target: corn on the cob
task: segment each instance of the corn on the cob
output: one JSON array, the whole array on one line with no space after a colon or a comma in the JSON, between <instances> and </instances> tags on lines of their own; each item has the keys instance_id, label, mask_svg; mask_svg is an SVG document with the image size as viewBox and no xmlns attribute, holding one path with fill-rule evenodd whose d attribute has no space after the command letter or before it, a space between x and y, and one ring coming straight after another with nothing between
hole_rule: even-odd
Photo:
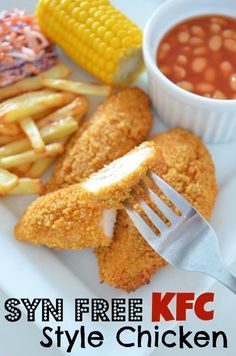
<instances>
[{"instance_id":1,"label":"corn on the cob","mask_svg":"<svg viewBox=\"0 0 236 356\"><path fill-rule=\"evenodd\" d=\"M142 33L140 29L123 14L111 5L108 0L40 0L36 13L39 24L41 28L50 39L57 44L79 65L99 79L106 83L121 86L126 85L137 77L143 68L142 53Z\"/></svg>"}]
</instances>

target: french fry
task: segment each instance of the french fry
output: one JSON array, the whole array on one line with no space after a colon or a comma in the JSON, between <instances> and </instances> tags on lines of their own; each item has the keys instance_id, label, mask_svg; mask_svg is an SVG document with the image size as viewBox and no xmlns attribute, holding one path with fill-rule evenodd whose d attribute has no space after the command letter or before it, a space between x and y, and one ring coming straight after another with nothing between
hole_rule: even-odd
<instances>
[{"instance_id":1,"label":"french fry","mask_svg":"<svg viewBox=\"0 0 236 356\"><path fill-rule=\"evenodd\" d=\"M33 115L32 116L33 120L37 121L41 120L46 117L53 113L54 111L55 113L55 108L51 108L47 109L41 112L37 113Z\"/></svg>"},{"instance_id":2,"label":"french fry","mask_svg":"<svg viewBox=\"0 0 236 356\"><path fill-rule=\"evenodd\" d=\"M41 89L45 86L42 82L42 78L55 78L63 79L68 78L71 72L70 69L63 64L57 64L50 69L42 73L37 76L26 78L15 83L4 88L0 89L0 102L7 99L24 93Z\"/></svg>"},{"instance_id":3,"label":"french fry","mask_svg":"<svg viewBox=\"0 0 236 356\"><path fill-rule=\"evenodd\" d=\"M64 147L62 144L58 143L51 143L53 144L46 145L45 148L46 148L45 152L40 154L36 154L33 150L28 151L15 155L0 158L0 166L1 168L10 169L16 167L25 163L29 163L34 162L42 158L49 157L53 157L60 154L64 152Z\"/></svg>"},{"instance_id":4,"label":"french fry","mask_svg":"<svg viewBox=\"0 0 236 356\"><path fill-rule=\"evenodd\" d=\"M33 120L29 117L30 118L25 118L19 121L19 124L23 131L28 137L30 141L35 152L36 153L43 153L45 150L45 144L41 136L38 128Z\"/></svg>"},{"instance_id":5,"label":"french fry","mask_svg":"<svg viewBox=\"0 0 236 356\"><path fill-rule=\"evenodd\" d=\"M77 81L73 81L61 79L55 79L45 78L42 80L45 87L51 88L76 94L92 95L99 96L109 96L112 92L112 87L108 85L103 85L90 83L86 83Z\"/></svg>"},{"instance_id":6,"label":"french fry","mask_svg":"<svg viewBox=\"0 0 236 356\"><path fill-rule=\"evenodd\" d=\"M70 75L70 69L62 64L58 64L37 76L21 80L0 90L0 195L11 194L39 194L42 190L42 182L38 178L42 176L54 161L56 156L63 153L65 143L69 136L78 129L78 124L88 110L88 102L87 98L81 95L77 98L75 94L87 94L105 96L111 94L111 87L104 85L88 84L64 80ZM59 79L59 93L51 89L47 89L44 79ZM65 92L61 85L65 87Z\"/></svg>"},{"instance_id":7,"label":"french fry","mask_svg":"<svg viewBox=\"0 0 236 356\"><path fill-rule=\"evenodd\" d=\"M15 136L20 134L21 130L20 129L17 125L16 123L12 123L8 124L0 124L0 134L11 136Z\"/></svg>"},{"instance_id":8,"label":"french fry","mask_svg":"<svg viewBox=\"0 0 236 356\"><path fill-rule=\"evenodd\" d=\"M12 141L16 140L16 137L7 135L0 135L0 146L2 146L12 142Z\"/></svg>"},{"instance_id":9,"label":"french fry","mask_svg":"<svg viewBox=\"0 0 236 356\"><path fill-rule=\"evenodd\" d=\"M2 195L6 194L12 189L18 185L19 180L17 176L11 173L4 169L1 169L0 167L0 195Z\"/></svg>"},{"instance_id":10,"label":"french fry","mask_svg":"<svg viewBox=\"0 0 236 356\"><path fill-rule=\"evenodd\" d=\"M84 116L87 113L89 105L87 98L83 96L80 96L75 99L69 104L57 110L51 114L42 119L38 121L37 120L37 125L40 129L48 124L65 118L70 117L77 118L75 119L79 122Z\"/></svg>"},{"instance_id":11,"label":"french fry","mask_svg":"<svg viewBox=\"0 0 236 356\"><path fill-rule=\"evenodd\" d=\"M59 140L77 131L78 127L78 123L72 118L66 118L68 119L61 120L57 122L50 124L44 127L39 131L42 138L45 143L49 144ZM18 154L31 149L31 144L28 138L21 138L16 141L14 141L4 146L0 147L0 157L4 157Z\"/></svg>"},{"instance_id":12,"label":"french fry","mask_svg":"<svg viewBox=\"0 0 236 356\"><path fill-rule=\"evenodd\" d=\"M29 171L32 165L32 163L26 163L21 165L20 165L11 169L11 172L19 177L24 177L28 175L28 171Z\"/></svg>"},{"instance_id":13,"label":"french fry","mask_svg":"<svg viewBox=\"0 0 236 356\"><path fill-rule=\"evenodd\" d=\"M40 179L22 178L20 178L17 186L9 191L8 193L12 195L24 195L35 194L39 194L41 193L43 188L43 184Z\"/></svg>"},{"instance_id":14,"label":"french fry","mask_svg":"<svg viewBox=\"0 0 236 356\"><path fill-rule=\"evenodd\" d=\"M4 146L0 147L0 157L3 157L12 155L20 153L31 149L31 144L29 140L29 139L20 137L18 140L17 140L10 143Z\"/></svg>"},{"instance_id":15,"label":"french fry","mask_svg":"<svg viewBox=\"0 0 236 356\"><path fill-rule=\"evenodd\" d=\"M39 113L47 109L55 107L55 108L63 106L71 102L75 97L73 94L67 93L57 93L47 90L40 91L36 91L31 93L26 93L11 99L6 100L0 104L0 120L3 123L8 123L16 121L21 119L25 117L31 116L37 113Z\"/></svg>"},{"instance_id":16,"label":"french fry","mask_svg":"<svg viewBox=\"0 0 236 356\"><path fill-rule=\"evenodd\" d=\"M56 158L48 157L43 159L42 159L35 162L33 164L28 172L28 176L32 178L38 178L43 176L43 175L53 163L55 159Z\"/></svg>"},{"instance_id":17,"label":"french fry","mask_svg":"<svg viewBox=\"0 0 236 356\"><path fill-rule=\"evenodd\" d=\"M45 127L43 127L40 131L42 136L44 140L47 144L57 141L70 135L76 131L77 131L78 127L78 123L72 118L66 118L68 119L61 120Z\"/></svg>"}]
</instances>

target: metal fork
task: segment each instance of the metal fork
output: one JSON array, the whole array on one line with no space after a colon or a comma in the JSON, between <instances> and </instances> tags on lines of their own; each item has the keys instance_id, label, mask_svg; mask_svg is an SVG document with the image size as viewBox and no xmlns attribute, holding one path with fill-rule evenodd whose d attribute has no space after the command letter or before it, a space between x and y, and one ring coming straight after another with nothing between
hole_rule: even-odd
<instances>
[{"instance_id":1,"label":"metal fork","mask_svg":"<svg viewBox=\"0 0 236 356\"><path fill-rule=\"evenodd\" d=\"M147 192L156 206L169 221L169 227L143 199L138 199L138 203L143 211L160 233L160 235L157 235L139 213L135 209L133 204L125 201L124 205L127 213L140 233L153 249L170 264L184 270L201 272L211 276L223 284L236 294L236 277L222 259L216 234L210 225L185 199L170 186L153 172L149 172L149 177L152 181L176 207L182 214L178 215L148 186L146 187Z\"/></svg>"}]
</instances>

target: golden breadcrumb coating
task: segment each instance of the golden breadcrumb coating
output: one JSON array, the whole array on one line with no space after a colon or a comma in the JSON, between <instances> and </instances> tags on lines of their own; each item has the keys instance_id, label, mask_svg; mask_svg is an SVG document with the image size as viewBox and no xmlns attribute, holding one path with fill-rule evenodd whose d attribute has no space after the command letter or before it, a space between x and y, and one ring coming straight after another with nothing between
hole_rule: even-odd
<instances>
[{"instance_id":1,"label":"golden breadcrumb coating","mask_svg":"<svg viewBox=\"0 0 236 356\"><path fill-rule=\"evenodd\" d=\"M214 166L210 155L199 138L192 134L182 129L174 129L167 132L159 134L152 139L162 151L167 168L167 171L162 175L163 179L171 185L189 201L205 218L209 219L214 206L217 193L217 187ZM111 244L105 248L100 248L95 251L98 258L100 278L102 282L108 283L110 286L120 288L130 292L149 282L152 275L159 269L167 264L145 241L135 228L125 211L119 211L114 236ZM156 172L158 175L158 168Z\"/></svg>"},{"instance_id":2,"label":"golden breadcrumb coating","mask_svg":"<svg viewBox=\"0 0 236 356\"><path fill-rule=\"evenodd\" d=\"M87 177L115 159L125 154L131 149L143 141L147 135L152 125L152 116L150 110L150 104L148 96L140 89L136 88L129 88L112 95L101 104L89 121L84 123L73 137L67 146L65 153L60 157L54 171L51 179L47 186L46 192L50 192L78 182Z\"/></svg>"},{"instance_id":3,"label":"golden breadcrumb coating","mask_svg":"<svg viewBox=\"0 0 236 356\"><path fill-rule=\"evenodd\" d=\"M94 203L94 200L81 188L80 184L76 184L69 187L50 193L35 200L26 210L22 218L17 224L15 228L15 236L17 240L30 242L36 245L44 245L50 248L67 249L79 249L89 247L107 246L110 242L110 238L105 233L102 225L104 208Z\"/></svg>"},{"instance_id":4,"label":"golden breadcrumb coating","mask_svg":"<svg viewBox=\"0 0 236 356\"><path fill-rule=\"evenodd\" d=\"M146 141L132 150L127 154L117 159L97 172L93 174L82 183L81 184L84 189L92 193L94 197L107 208L113 208L122 209L123 207L122 203L126 200L130 198L133 188L139 184L146 176L148 171L157 166L160 172L163 172L165 166L161 150L157 146L154 142L150 142Z\"/></svg>"}]
</instances>

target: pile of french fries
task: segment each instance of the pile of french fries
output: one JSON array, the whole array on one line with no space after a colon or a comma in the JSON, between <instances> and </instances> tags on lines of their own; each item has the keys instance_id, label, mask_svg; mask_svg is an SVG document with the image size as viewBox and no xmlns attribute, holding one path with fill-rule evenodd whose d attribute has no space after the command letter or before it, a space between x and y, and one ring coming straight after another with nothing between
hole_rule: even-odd
<instances>
[{"instance_id":1,"label":"pile of french fries","mask_svg":"<svg viewBox=\"0 0 236 356\"><path fill-rule=\"evenodd\" d=\"M40 179L52 164L57 156L64 152L66 142L71 135L77 131L80 122L88 110L88 101L84 95L90 95L107 96L111 94L112 88L106 85L101 85L72 81L67 79L70 74L70 69L62 64L58 64L37 76L24 79L0 90L0 195L15 194L40 194L43 187L43 183Z\"/></svg>"}]
</instances>

